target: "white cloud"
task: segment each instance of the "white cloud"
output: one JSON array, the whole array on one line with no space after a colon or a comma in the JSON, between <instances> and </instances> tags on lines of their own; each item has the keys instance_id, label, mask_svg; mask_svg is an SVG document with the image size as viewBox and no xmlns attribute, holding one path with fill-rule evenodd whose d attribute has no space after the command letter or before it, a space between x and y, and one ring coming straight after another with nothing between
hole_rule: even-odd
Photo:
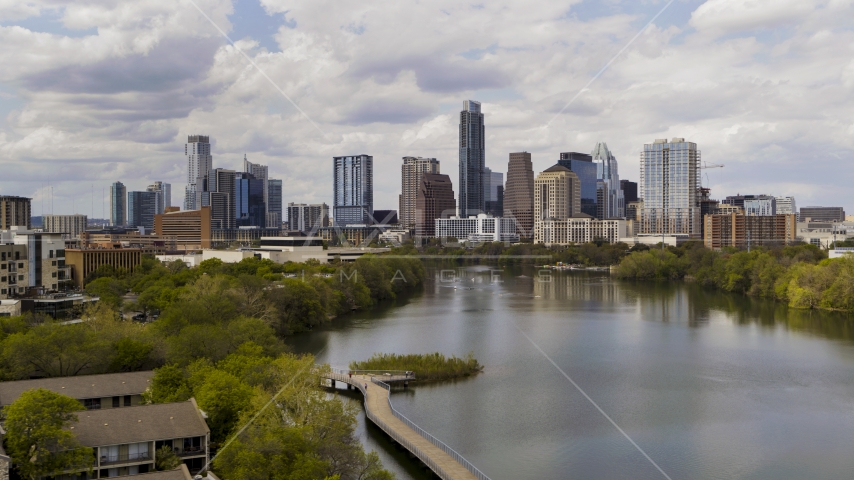
<instances>
[{"instance_id":1,"label":"white cloud","mask_svg":"<svg viewBox=\"0 0 854 480\"><path fill-rule=\"evenodd\" d=\"M660 7L660 1L644 16L619 12L583 21L569 9L586 8L582 3L486 1L481 9L448 0L412 3L384 0L357 3L262 1L266 11L289 19L273 35L281 51L266 51L257 37L235 38L237 45L325 132L321 135L190 3L160 0L129 2L83 0L65 5L38 3L18 17L63 7L61 21L66 27L98 33L74 37L10 26L0 28L0 87L8 86L25 105L8 115L0 132L0 157L17 171L15 179L0 175L0 191L33 196L44 182L60 184L62 196L89 195L91 187L121 179L135 190L155 180L172 181L177 205L185 178L183 146L187 134L211 134L215 166L238 168L244 153L285 180L285 201L330 201L332 155L367 153L376 157L376 208L396 208L400 158L409 155L438 157L456 185L458 111L464 98L482 99L486 118L488 167L505 172L508 152L532 151L536 170L549 167L562 151L589 151L597 141L606 141L619 158L621 176L637 181L638 151L654 138L683 136L699 143L706 161L728 165L709 174L716 197L759 189L805 196L799 203L846 203L847 170L854 148L850 93L854 83L854 34L844 20L852 9L851 1L833 0L824 3L708 0L693 11L689 25L652 26L547 129L545 125ZM222 28L229 31L233 5L225 0L194 0ZM0 0L0 14L19 7ZM821 173L835 169L832 179Z\"/></svg>"}]
</instances>

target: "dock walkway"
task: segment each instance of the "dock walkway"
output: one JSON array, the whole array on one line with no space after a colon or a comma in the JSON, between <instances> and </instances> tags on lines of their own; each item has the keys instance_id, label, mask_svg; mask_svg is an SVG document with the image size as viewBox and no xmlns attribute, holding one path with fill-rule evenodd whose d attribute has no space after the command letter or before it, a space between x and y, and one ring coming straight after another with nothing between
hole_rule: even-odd
<instances>
[{"instance_id":1,"label":"dock walkway","mask_svg":"<svg viewBox=\"0 0 854 480\"><path fill-rule=\"evenodd\" d=\"M365 409L367 417L395 441L417 457L438 476L444 480L491 480L455 451L416 425L392 406L390 396L390 385L382 380L390 380L386 377L360 374L349 375L346 371L323 373L324 378L354 386L362 392L365 398ZM392 377L391 381L404 380L399 375Z\"/></svg>"}]
</instances>

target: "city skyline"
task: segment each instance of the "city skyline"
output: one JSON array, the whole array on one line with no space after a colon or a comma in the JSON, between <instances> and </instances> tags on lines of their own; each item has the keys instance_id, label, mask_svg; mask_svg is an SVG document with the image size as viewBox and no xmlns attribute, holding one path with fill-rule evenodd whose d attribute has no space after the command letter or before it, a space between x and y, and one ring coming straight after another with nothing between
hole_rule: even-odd
<instances>
[{"instance_id":1,"label":"city skyline","mask_svg":"<svg viewBox=\"0 0 854 480\"><path fill-rule=\"evenodd\" d=\"M636 4L550 6L535 13L511 2L474 6L434 3L402 11L391 5L364 13L358 5L340 8L329 18L321 5L293 5L286 14L276 5L222 2L208 13L317 125L319 132L195 10L153 5L148 17L179 15L175 25L195 25L194 29L171 27L154 33L131 20L120 20L110 6L90 6L104 14L81 20L83 2L58 10L37 6L8 12L0 29L6 67L0 79L0 151L16 173L12 179L0 179L0 194L32 197L35 214L49 213L47 198L52 184L55 214L84 213L100 218L99 199L108 185L119 178L134 192L148 185L132 179L162 180L180 192L186 182L181 137L199 132L212 136L218 165L237 170L244 153L295 185L289 198L310 203L328 201L328 186L316 180L318 162L334 155L366 152L374 156L378 171L394 168L404 154L439 159L448 173L457 170L457 113L461 99L477 98L488 118L486 166L500 171L508 152L531 151L537 172L544 170L561 150L588 152L597 141L605 141L620 162L622 176L636 180L641 146L652 139L683 136L703 145L705 159L728 166L708 174L714 198L751 190L796 197L801 204L853 205L846 194L846 173L825 177L854 153L846 98L854 84L854 67L845 45L852 32L842 19L851 17L850 5L800 2L797 9L773 2L745 6L745 13L720 1L673 2L562 114L557 113L666 5L664 1ZM400 22L414 19L444 35L419 34L403 42L385 42ZM395 180L377 177L375 205L393 209L398 189ZM536 36L523 38L515 32L543 24ZM35 45L43 45L46 62L31 62L35 56ZM148 34L151 42L133 46L129 39ZM90 68L106 72L88 83ZM195 52L190 63L173 51ZM310 60L319 60L323 68L308 70ZM72 99L84 94L92 97L82 104ZM338 49L346 55L338 57L324 53Z\"/></svg>"}]
</instances>

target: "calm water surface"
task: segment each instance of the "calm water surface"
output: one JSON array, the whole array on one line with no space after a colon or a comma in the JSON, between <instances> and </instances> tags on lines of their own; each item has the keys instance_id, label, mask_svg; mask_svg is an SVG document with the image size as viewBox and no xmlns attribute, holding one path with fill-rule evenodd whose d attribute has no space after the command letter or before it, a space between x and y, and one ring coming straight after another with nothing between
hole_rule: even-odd
<instances>
[{"instance_id":1,"label":"calm water surface","mask_svg":"<svg viewBox=\"0 0 854 480\"><path fill-rule=\"evenodd\" d=\"M419 386L393 394L394 405L415 422L451 446L495 480L571 478L586 479L660 479L665 477L545 357L549 357L673 479L819 479L852 478L854 471L854 323L846 315L793 311L778 304L707 290L690 284L622 282L600 274L509 269L495 273L485 266L455 270L456 283L443 281L438 271L426 283L424 292L387 308L338 320L332 327L292 338L294 350L320 354L319 360L344 368L350 360L367 358L375 352L420 353L437 351L460 356L472 351L486 370L475 378L454 382ZM428 478L406 454L395 450L377 428L360 418L359 436L401 478ZM359 399L342 391L342 398ZM541 353L520 329L546 354Z\"/></svg>"}]
</instances>

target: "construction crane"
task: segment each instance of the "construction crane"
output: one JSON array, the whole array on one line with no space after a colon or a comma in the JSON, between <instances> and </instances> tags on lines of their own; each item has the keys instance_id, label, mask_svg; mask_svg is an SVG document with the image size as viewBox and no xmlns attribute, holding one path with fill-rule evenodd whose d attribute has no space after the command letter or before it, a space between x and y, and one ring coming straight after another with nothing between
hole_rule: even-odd
<instances>
[{"instance_id":1,"label":"construction crane","mask_svg":"<svg viewBox=\"0 0 854 480\"><path fill-rule=\"evenodd\" d=\"M720 164L710 164L703 162L703 165L698 168L702 169L721 168L722 168L726 165ZM707 185L710 183L708 174L707 173L705 174L707 182L706 181Z\"/></svg>"}]
</instances>

